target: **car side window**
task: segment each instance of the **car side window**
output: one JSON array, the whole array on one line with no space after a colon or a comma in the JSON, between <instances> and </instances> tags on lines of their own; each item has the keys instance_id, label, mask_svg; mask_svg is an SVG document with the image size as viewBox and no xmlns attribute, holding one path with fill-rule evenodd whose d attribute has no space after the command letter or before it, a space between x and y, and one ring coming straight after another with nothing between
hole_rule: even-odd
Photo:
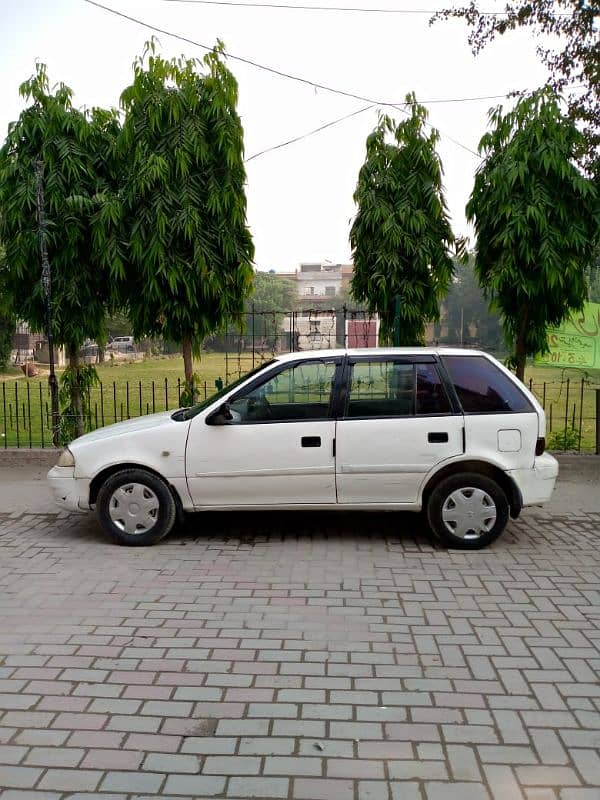
<instances>
[{"instance_id":1,"label":"car side window","mask_svg":"<svg viewBox=\"0 0 600 800\"><path fill-rule=\"evenodd\" d=\"M351 365L351 379L346 412L347 417L409 416L414 414L414 367L412 363L399 363L392 361L361 361Z\"/></svg>"},{"instance_id":2,"label":"car side window","mask_svg":"<svg viewBox=\"0 0 600 800\"><path fill-rule=\"evenodd\" d=\"M464 413L502 413L531 412L535 410L526 396L513 381L484 356L443 356L442 360L453 383Z\"/></svg>"},{"instance_id":3,"label":"car side window","mask_svg":"<svg viewBox=\"0 0 600 800\"><path fill-rule=\"evenodd\" d=\"M451 413L451 407L449 399L435 364L432 363L416 364L416 411L417 415L423 415L444 414Z\"/></svg>"},{"instance_id":4,"label":"car side window","mask_svg":"<svg viewBox=\"0 0 600 800\"><path fill-rule=\"evenodd\" d=\"M229 404L236 422L245 423L255 423L328 419L331 400L332 388L336 367L335 362L315 361L295 364L279 372L265 381L238 395Z\"/></svg>"}]
</instances>

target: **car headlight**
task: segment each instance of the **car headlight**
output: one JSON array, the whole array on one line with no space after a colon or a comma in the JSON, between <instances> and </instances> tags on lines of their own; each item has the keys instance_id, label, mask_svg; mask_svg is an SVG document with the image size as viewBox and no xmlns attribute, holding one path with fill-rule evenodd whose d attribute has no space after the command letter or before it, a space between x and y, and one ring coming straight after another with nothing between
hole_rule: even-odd
<instances>
[{"instance_id":1,"label":"car headlight","mask_svg":"<svg viewBox=\"0 0 600 800\"><path fill-rule=\"evenodd\" d=\"M75 467L75 460L73 455L69 448L65 448L58 459L57 466L62 467Z\"/></svg>"}]
</instances>

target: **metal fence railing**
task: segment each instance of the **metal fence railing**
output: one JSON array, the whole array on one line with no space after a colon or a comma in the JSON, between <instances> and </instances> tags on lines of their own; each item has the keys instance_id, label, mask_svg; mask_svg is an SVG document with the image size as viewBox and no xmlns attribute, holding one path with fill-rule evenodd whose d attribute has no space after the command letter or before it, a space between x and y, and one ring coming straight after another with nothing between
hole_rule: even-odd
<instances>
[{"instance_id":1,"label":"metal fence railing","mask_svg":"<svg viewBox=\"0 0 600 800\"><path fill-rule=\"evenodd\" d=\"M289 311L252 312L244 315L218 335L207 339L194 388L196 400L206 399L220 386L230 383L281 352L292 351L315 351L343 346L352 347L373 347L377 345L379 321L365 311L348 309L344 306L335 310L312 308ZM102 381L91 389L85 422L87 431L126 419L181 407L185 386L183 378L173 377L173 368L161 370L160 362L153 362L152 370L145 368L142 359L153 355L178 351L166 343L154 343L135 348L131 356L133 361L115 369L101 369ZM598 449L600 384L583 373L581 378L565 377L549 381L531 380L527 384L545 410L547 419L547 442L550 449L592 452ZM22 377L18 379L0 378L0 448L52 447L50 399L47 381L44 377ZM106 362L119 361L121 357L111 359L109 353ZM463 344L477 345L474 341Z\"/></svg>"},{"instance_id":2,"label":"metal fence railing","mask_svg":"<svg viewBox=\"0 0 600 800\"><path fill-rule=\"evenodd\" d=\"M596 448L597 396L600 392L600 384L593 384L583 378L577 382L567 378L561 382L529 383L529 387L545 409L547 420L547 441L549 449L594 452ZM87 431L131 418L179 408L185 387L182 379L174 380L166 378L157 380L124 380L102 381L91 390L85 422ZM50 398L47 381L35 379L4 380L0 385L0 448L14 448L52 447ZM222 379L217 379L217 386L234 380L252 369L251 358L240 362L231 357L227 373L223 359ZM215 380L201 380L194 386L197 400L205 399L216 391ZM255 353L255 366L261 362Z\"/></svg>"},{"instance_id":3,"label":"metal fence railing","mask_svg":"<svg viewBox=\"0 0 600 800\"><path fill-rule=\"evenodd\" d=\"M531 379L527 383L528 387L536 397L546 412L546 438L549 449L582 452L598 452L599 432L598 410L600 402L600 384L583 377L579 379L567 377L559 381L535 382Z\"/></svg>"}]
</instances>

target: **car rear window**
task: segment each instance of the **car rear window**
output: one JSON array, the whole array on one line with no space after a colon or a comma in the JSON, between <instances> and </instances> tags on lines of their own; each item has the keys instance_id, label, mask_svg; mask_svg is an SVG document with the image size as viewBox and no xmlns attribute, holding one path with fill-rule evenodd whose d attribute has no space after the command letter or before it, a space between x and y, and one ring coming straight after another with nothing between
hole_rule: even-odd
<instances>
[{"instance_id":1,"label":"car rear window","mask_svg":"<svg viewBox=\"0 0 600 800\"><path fill-rule=\"evenodd\" d=\"M514 413L535 411L528 399L516 384L490 361L482 356L444 356L442 359L457 393L460 402L465 413Z\"/></svg>"}]
</instances>

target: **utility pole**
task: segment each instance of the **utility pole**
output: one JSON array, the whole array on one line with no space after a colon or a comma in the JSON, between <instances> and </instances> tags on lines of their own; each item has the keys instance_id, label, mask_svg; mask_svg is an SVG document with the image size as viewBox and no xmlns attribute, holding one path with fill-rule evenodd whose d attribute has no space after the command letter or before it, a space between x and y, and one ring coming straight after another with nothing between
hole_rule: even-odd
<instances>
[{"instance_id":1,"label":"utility pole","mask_svg":"<svg viewBox=\"0 0 600 800\"><path fill-rule=\"evenodd\" d=\"M53 337L52 332L51 283L51 274L46 245L46 223L44 201L43 175L44 165L41 160L37 160L35 164L37 180L37 203L38 233L42 268L41 281L44 299L46 331L49 355L49 383L51 399L52 431L52 440L55 447L60 446L60 428L58 394L58 385L55 373Z\"/></svg>"},{"instance_id":2,"label":"utility pole","mask_svg":"<svg viewBox=\"0 0 600 800\"><path fill-rule=\"evenodd\" d=\"M400 345L400 322L401 300L400 296L396 294L395 299L395 310L394 314L393 335L393 345L396 347Z\"/></svg>"}]
</instances>

